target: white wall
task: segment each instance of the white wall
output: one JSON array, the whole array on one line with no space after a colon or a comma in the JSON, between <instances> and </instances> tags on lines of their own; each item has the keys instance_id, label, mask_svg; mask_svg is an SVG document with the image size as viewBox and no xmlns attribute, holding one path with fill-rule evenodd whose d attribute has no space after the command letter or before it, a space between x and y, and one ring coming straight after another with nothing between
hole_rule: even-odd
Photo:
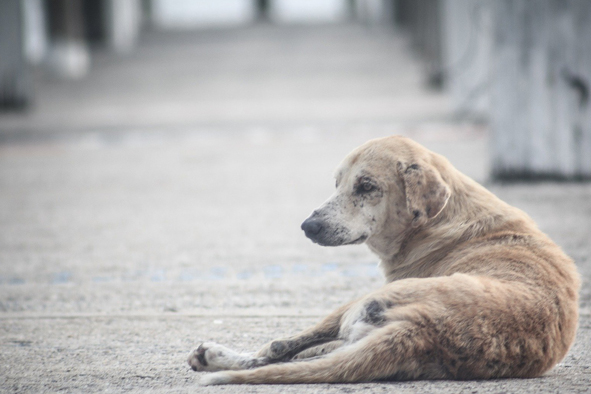
<instances>
[{"instance_id":1,"label":"white wall","mask_svg":"<svg viewBox=\"0 0 591 394\"><path fill-rule=\"evenodd\" d=\"M272 0L270 3L270 18L274 21L282 23L307 23L330 22L337 22L345 19L349 16L348 3L346 0Z\"/></svg>"},{"instance_id":2,"label":"white wall","mask_svg":"<svg viewBox=\"0 0 591 394\"><path fill-rule=\"evenodd\" d=\"M256 0L152 0L153 20L158 27L184 29L243 25L253 22L257 16ZM348 18L350 12L347 0L269 0L269 18L276 23L324 23L339 22Z\"/></svg>"},{"instance_id":3,"label":"white wall","mask_svg":"<svg viewBox=\"0 0 591 394\"><path fill-rule=\"evenodd\" d=\"M252 0L152 0L153 19L156 25L165 28L194 28L216 26L228 26L245 24L253 21L256 16L255 2Z\"/></svg>"}]
</instances>

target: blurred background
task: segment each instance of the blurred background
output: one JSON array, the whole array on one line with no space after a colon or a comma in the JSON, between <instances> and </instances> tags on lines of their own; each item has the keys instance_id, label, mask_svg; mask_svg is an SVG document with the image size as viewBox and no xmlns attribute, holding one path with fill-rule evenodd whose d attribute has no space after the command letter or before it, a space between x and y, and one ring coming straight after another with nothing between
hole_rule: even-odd
<instances>
[{"instance_id":1,"label":"blurred background","mask_svg":"<svg viewBox=\"0 0 591 394\"><path fill-rule=\"evenodd\" d=\"M0 108L0 138L7 140L58 133L135 128L167 128L203 125L245 125L402 122L460 120L485 125L490 132L490 174L496 179L588 179L591 174L591 142L589 96L591 65L591 5L583 0L528 2L524 0L218 0L5 0L0 6Z\"/></svg>"},{"instance_id":2,"label":"blurred background","mask_svg":"<svg viewBox=\"0 0 591 394\"><path fill-rule=\"evenodd\" d=\"M0 390L24 392L164 389L181 393L193 388L198 378L185 364L186 353L201 341L215 341L250 352L271 338L293 334L342 304L383 284L376 257L363 246L324 248L309 242L300 229L301 222L333 192L333 170L349 151L371 138L403 133L446 157L460 170L485 185L504 200L526 211L576 262L582 275L580 338L570 354L548 378L524 382L399 383L410 392L458 392L487 386L489 391L587 390L590 384L591 292L591 137L591 0L0 0Z\"/></svg>"}]
</instances>

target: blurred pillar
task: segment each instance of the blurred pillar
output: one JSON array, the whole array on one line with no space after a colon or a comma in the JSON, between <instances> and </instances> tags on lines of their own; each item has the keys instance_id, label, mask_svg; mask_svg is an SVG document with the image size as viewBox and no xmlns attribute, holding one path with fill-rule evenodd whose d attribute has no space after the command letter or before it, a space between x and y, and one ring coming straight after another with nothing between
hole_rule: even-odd
<instances>
[{"instance_id":1,"label":"blurred pillar","mask_svg":"<svg viewBox=\"0 0 591 394\"><path fill-rule=\"evenodd\" d=\"M395 23L398 27L403 28L408 28L412 22L414 18L414 4L413 0L395 0Z\"/></svg>"},{"instance_id":2,"label":"blurred pillar","mask_svg":"<svg viewBox=\"0 0 591 394\"><path fill-rule=\"evenodd\" d=\"M32 94L32 86L30 72L25 60L22 21L22 13L20 0L2 0L0 3L0 108L23 108L30 102Z\"/></svg>"},{"instance_id":3,"label":"blurred pillar","mask_svg":"<svg viewBox=\"0 0 591 394\"><path fill-rule=\"evenodd\" d=\"M45 14L44 4L42 0L23 0L21 3L23 7L24 35L25 54L28 62L34 64L38 64L42 62L47 54L48 44L48 38Z\"/></svg>"},{"instance_id":4,"label":"blurred pillar","mask_svg":"<svg viewBox=\"0 0 591 394\"><path fill-rule=\"evenodd\" d=\"M431 86L437 88L441 87L442 51L442 33L441 14L442 0L397 0L394 5L393 16L397 26L407 33L410 37L413 48L422 58L426 62ZM434 75L440 78L431 77Z\"/></svg>"},{"instance_id":5,"label":"blurred pillar","mask_svg":"<svg viewBox=\"0 0 591 394\"><path fill-rule=\"evenodd\" d=\"M91 44L104 46L117 52L123 53L128 52L134 47L138 39L143 19L143 4L141 0L83 0L83 5L84 31L86 40Z\"/></svg>"},{"instance_id":6,"label":"blurred pillar","mask_svg":"<svg viewBox=\"0 0 591 394\"><path fill-rule=\"evenodd\" d=\"M127 52L131 50L136 43L139 35L142 19L142 9L140 0L106 0L106 16L105 21L109 46L117 52Z\"/></svg>"},{"instance_id":7,"label":"blurred pillar","mask_svg":"<svg viewBox=\"0 0 591 394\"><path fill-rule=\"evenodd\" d=\"M369 25L379 25L392 24L395 19L395 8L396 2L392 0L356 0L354 3L354 13L357 19Z\"/></svg>"},{"instance_id":8,"label":"blurred pillar","mask_svg":"<svg viewBox=\"0 0 591 394\"><path fill-rule=\"evenodd\" d=\"M589 95L591 86L591 3L587 0L496 0L491 2L494 12L494 45L491 57L493 64L493 75L491 97L493 176L498 179L591 179L591 104Z\"/></svg>"},{"instance_id":9,"label":"blurred pillar","mask_svg":"<svg viewBox=\"0 0 591 394\"><path fill-rule=\"evenodd\" d=\"M490 54L492 47L493 36L491 14L491 2L487 0L442 0L441 13L442 35L442 54L443 58L440 77L446 89L450 94L454 111L457 115L484 118L488 117L490 105Z\"/></svg>"},{"instance_id":10,"label":"blurred pillar","mask_svg":"<svg viewBox=\"0 0 591 394\"><path fill-rule=\"evenodd\" d=\"M268 21L269 19L269 0L255 0L256 2L257 20L263 22Z\"/></svg>"},{"instance_id":11,"label":"blurred pillar","mask_svg":"<svg viewBox=\"0 0 591 394\"><path fill-rule=\"evenodd\" d=\"M89 72L90 62L90 57L88 48L85 41L85 36L83 10L83 5L82 0L46 0L46 4L48 15L50 36L51 40L48 61L50 66L58 76L69 79L76 79L84 77Z\"/></svg>"},{"instance_id":12,"label":"blurred pillar","mask_svg":"<svg viewBox=\"0 0 591 394\"><path fill-rule=\"evenodd\" d=\"M415 24L414 44L417 48L419 52L424 58L431 69L438 68L441 66L441 46L442 42L441 33L441 23L440 14L441 0L419 0L417 3L417 12L418 16L416 26Z\"/></svg>"}]
</instances>

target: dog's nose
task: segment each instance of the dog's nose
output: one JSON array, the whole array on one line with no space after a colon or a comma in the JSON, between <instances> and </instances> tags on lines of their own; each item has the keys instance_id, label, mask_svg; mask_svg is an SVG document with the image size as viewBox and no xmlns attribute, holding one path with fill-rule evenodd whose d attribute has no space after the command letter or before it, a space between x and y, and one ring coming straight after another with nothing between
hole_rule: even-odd
<instances>
[{"instance_id":1,"label":"dog's nose","mask_svg":"<svg viewBox=\"0 0 591 394\"><path fill-rule=\"evenodd\" d=\"M310 218L308 219L307 219L302 223L301 228L305 233L308 237L316 235L322 230L322 224L318 219Z\"/></svg>"}]
</instances>

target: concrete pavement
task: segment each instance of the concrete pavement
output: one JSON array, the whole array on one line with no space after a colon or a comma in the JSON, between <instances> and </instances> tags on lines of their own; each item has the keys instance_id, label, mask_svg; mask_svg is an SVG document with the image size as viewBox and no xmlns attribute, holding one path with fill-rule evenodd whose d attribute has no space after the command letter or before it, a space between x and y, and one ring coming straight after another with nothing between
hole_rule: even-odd
<instances>
[{"instance_id":1,"label":"concrete pavement","mask_svg":"<svg viewBox=\"0 0 591 394\"><path fill-rule=\"evenodd\" d=\"M375 266L377 259L363 246L324 248L308 242L299 228L301 221L333 191L332 171L347 152L368 139L396 133L408 135L450 159L461 170L481 182L487 183L487 132L482 126L453 122L446 108L446 97L422 89L417 66L398 37L375 39L375 33L348 26L280 30L269 25L237 32L214 31L192 36L150 35L133 57L122 59L101 58L90 80L63 85L41 79L38 111L26 116L0 115L0 317L0 392L107 392L302 393L381 392L498 393L589 392L591 376L591 184L534 184L488 185L498 196L528 212L576 261L583 278L581 323L576 343L566 359L542 379L454 382L406 382L342 385L198 387L199 374L191 371L185 361L188 352L201 341L214 341L244 350L253 350L273 338L294 333L310 325L336 307L381 285L382 279ZM175 73L163 75L163 46L169 56L188 56ZM243 115L223 117L233 96ZM189 97L196 88L183 87L182 78L198 82L194 101ZM244 44L261 52L251 58L248 51L234 52ZM199 104L217 95L220 100L203 110ZM393 102L406 102L407 110L388 109ZM352 48L362 52L361 61L348 52ZM207 78L190 70L210 70ZM384 104L368 110L364 102ZM291 51L279 44L285 41L291 44ZM161 105L171 111L154 112ZM386 72L390 66L403 72ZM260 98L251 98L260 89Z\"/></svg>"}]
</instances>

